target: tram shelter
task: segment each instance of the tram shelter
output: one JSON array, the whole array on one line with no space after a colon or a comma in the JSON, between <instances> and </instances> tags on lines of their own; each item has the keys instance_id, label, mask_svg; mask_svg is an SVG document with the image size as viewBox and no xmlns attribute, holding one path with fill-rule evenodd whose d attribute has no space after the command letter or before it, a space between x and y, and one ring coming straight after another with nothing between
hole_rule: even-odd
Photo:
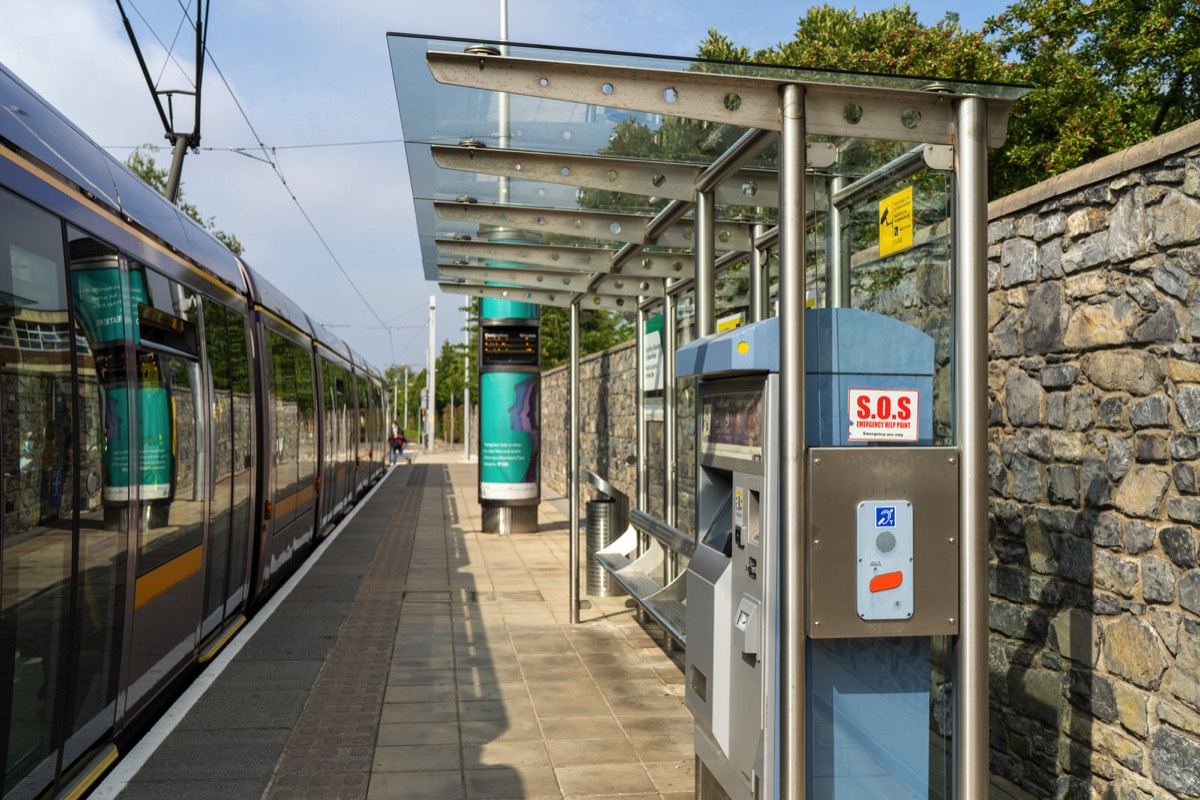
<instances>
[{"instance_id":1,"label":"tram shelter","mask_svg":"<svg viewBox=\"0 0 1200 800\"><path fill-rule=\"evenodd\" d=\"M859 310L898 321L930 339L929 387L921 397L930 422L919 443L951 466L952 520L947 530L915 535L917 602L932 570L921 571L922 536L949 539L949 612L918 630L899 617L883 626L891 636L931 636L949 659L948 722L932 752L948 798L985 798L988 784L987 449L987 150L1003 146L1010 105L1026 91L1020 87L390 34L389 43L411 179L425 276L446 291L520 307L557 306L571 309L570 442L571 620L578 621L581 471L579 465L579 331L581 314L595 309L630 314L637 330L637 509L699 543L724 512L704 507L729 460L706 451L705 380L770 373L771 467L760 480L775 483L767 516L772 590L758 600L770 606L759 685L767 730L744 796L833 797L838 783L815 780L823 756L814 748L813 643L833 635L845 640L880 634L851 617L839 634L819 627L830 602L813 565L823 564L814 512L826 499L813 493L814 425L834 412L805 389L824 357L812 340L812 321L827 310ZM740 796L727 738L697 733L700 796ZM737 361L761 339L718 331L718 321L774 337L770 367ZM662 387L647 385L648 330L661 332ZM686 679L700 703L725 691L697 667ZM662 447L652 447L646 434L651 416L662 426ZM936 796L927 776L911 796ZM696 343L684 368L676 364L677 351ZM520 308L502 321L537 320ZM873 406L870 422L891 422ZM662 476L653 498L650 473ZM890 444L869 436L858 445Z\"/></svg>"}]
</instances>

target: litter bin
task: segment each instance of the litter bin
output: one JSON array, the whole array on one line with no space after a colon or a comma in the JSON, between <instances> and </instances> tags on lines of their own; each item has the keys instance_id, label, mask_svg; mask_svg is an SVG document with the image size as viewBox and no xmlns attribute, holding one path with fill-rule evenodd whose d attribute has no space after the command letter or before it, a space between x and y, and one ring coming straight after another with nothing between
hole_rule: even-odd
<instances>
[{"instance_id":1,"label":"litter bin","mask_svg":"<svg viewBox=\"0 0 1200 800\"><path fill-rule=\"evenodd\" d=\"M627 496L617 490L603 478L589 471L588 481L601 495L586 503L586 592L589 596L606 597L625 593L622 588L594 557L595 553L605 548L623 534L628 526L629 504Z\"/></svg>"}]
</instances>

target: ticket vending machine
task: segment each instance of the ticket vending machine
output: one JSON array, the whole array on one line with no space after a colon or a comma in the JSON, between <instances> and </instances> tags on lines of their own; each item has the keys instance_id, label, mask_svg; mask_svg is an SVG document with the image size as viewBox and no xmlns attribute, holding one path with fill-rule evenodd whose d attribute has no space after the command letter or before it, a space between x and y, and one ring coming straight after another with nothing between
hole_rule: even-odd
<instances>
[{"instance_id":1,"label":"ticket vending machine","mask_svg":"<svg viewBox=\"0 0 1200 800\"><path fill-rule=\"evenodd\" d=\"M807 795L812 800L952 797L950 638L957 631L958 576L958 472L955 448L933 447L934 339L903 322L865 311L841 308L806 311L806 454L809 469L804 532L805 563ZM695 719L698 798L774 798L778 777L778 683L779 324L772 319L692 342L677 353L676 377L698 377L697 548L687 571L686 699Z\"/></svg>"}]
</instances>

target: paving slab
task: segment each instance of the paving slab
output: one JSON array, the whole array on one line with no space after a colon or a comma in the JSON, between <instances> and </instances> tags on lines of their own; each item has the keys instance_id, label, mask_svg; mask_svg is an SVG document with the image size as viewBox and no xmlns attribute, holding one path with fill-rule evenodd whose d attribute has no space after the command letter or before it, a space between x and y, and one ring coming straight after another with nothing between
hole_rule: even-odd
<instances>
[{"instance_id":1,"label":"paving slab","mask_svg":"<svg viewBox=\"0 0 1200 800\"><path fill-rule=\"evenodd\" d=\"M483 534L477 497L477 467L456 453L426 455L419 465L396 467L258 633L249 641L127 786L122 798L307 798L491 800L613 796L678 800L691 795L690 717L683 703L681 658L667 648L655 630L641 627L621 598L593 598L577 626L569 623L567 510L562 502L542 502L537 534Z\"/></svg>"}]
</instances>

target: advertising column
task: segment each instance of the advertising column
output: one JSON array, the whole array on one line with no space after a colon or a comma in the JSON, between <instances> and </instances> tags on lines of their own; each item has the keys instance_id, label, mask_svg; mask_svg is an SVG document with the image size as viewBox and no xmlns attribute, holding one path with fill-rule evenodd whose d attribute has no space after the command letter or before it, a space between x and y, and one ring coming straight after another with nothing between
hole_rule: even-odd
<instances>
[{"instance_id":1,"label":"advertising column","mask_svg":"<svg viewBox=\"0 0 1200 800\"><path fill-rule=\"evenodd\" d=\"M480 407L479 486L483 530L490 533L533 532L537 530L537 507L540 501L540 381L539 310L535 304L486 298L481 300L480 323Z\"/></svg>"}]
</instances>

